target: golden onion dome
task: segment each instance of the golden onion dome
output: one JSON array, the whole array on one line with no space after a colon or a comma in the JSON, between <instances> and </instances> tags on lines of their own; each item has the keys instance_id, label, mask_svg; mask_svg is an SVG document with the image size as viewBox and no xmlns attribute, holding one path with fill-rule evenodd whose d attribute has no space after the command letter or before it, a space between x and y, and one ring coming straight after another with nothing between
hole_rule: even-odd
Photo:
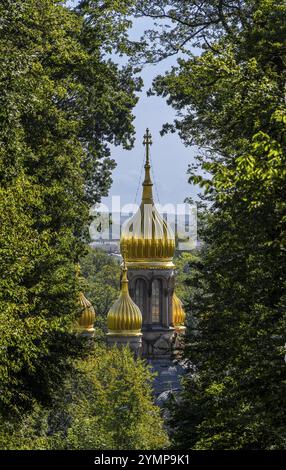
<instances>
[{"instance_id":1,"label":"golden onion dome","mask_svg":"<svg viewBox=\"0 0 286 470\"><path fill-rule=\"evenodd\" d=\"M174 292L173 295L172 301L173 319L173 323L175 327L184 326L184 324L186 316L185 311L184 311L182 302Z\"/></svg>"},{"instance_id":2,"label":"golden onion dome","mask_svg":"<svg viewBox=\"0 0 286 470\"><path fill-rule=\"evenodd\" d=\"M115 302L110 309L107 316L108 334L110 335L133 336L137 336L141 335L142 315L138 306L134 303L129 294L127 272L126 262L124 261L122 272L121 291L119 298Z\"/></svg>"},{"instance_id":3,"label":"golden onion dome","mask_svg":"<svg viewBox=\"0 0 286 470\"><path fill-rule=\"evenodd\" d=\"M91 335L94 333L94 327L95 317L96 317L94 309L90 301L86 298L82 292L81 292L79 296L79 302L81 309L81 313L77 323L77 328L78 332L83 334L85 333Z\"/></svg>"},{"instance_id":4,"label":"golden onion dome","mask_svg":"<svg viewBox=\"0 0 286 470\"><path fill-rule=\"evenodd\" d=\"M141 205L136 213L128 220L123 224L120 243L121 251L126 253L126 261L128 267L149 268L168 268L174 266L172 261L175 249L175 240L173 232L171 228L159 213L154 204L152 189L153 186L150 174L149 145L152 145L151 136L147 128L143 143L146 147L145 177L142 185L143 189Z\"/></svg>"}]
</instances>

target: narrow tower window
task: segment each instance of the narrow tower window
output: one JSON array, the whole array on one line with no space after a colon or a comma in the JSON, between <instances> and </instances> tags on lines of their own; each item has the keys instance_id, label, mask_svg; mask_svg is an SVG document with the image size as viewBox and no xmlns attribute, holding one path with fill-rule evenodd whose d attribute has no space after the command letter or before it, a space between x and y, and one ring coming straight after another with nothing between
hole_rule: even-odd
<instances>
[{"instance_id":1,"label":"narrow tower window","mask_svg":"<svg viewBox=\"0 0 286 470\"><path fill-rule=\"evenodd\" d=\"M145 300L146 296L145 281L142 279L138 279L136 280L135 289L135 298L134 300L141 312L143 317L143 321L145 321Z\"/></svg>"},{"instance_id":2,"label":"narrow tower window","mask_svg":"<svg viewBox=\"0 0 286 470\"><path fill-rule=\"evenodd\" d=\"M162 293L161 285L161 281L157 279L155 279L152 283L152 323L155 324L159 324L161 320L161 291Z\"/></svg>"}]
</instances>

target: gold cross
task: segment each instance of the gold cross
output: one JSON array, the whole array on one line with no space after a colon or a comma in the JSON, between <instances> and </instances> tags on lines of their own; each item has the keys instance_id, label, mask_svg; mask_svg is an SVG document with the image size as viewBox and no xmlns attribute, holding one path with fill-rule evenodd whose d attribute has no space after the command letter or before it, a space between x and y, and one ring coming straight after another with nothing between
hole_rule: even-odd
<instances>
[{"instance_id":1,"label":"gold cross","mask_svg":"<svg viewBox=\"0 0 286 470\"><path fill-rule=\"evenodd\" d=\"M124 244L121 249L121 252L123 260L123 270L126 270L127 268L126 264L127 248Z\"/></svg>"},{"instance_id":2,"label":"gold cross","mask_svg":"<svg viewBox=\"0 0 286 470\"><path fill-rule=\"evenodd\" d=\"M149 146L152 145L152 139L151 132L150 134L148 127L144 136L143 145L147 146L146 147L146 164L150 165L149 164Z\"/></svg>"}]
</instances>

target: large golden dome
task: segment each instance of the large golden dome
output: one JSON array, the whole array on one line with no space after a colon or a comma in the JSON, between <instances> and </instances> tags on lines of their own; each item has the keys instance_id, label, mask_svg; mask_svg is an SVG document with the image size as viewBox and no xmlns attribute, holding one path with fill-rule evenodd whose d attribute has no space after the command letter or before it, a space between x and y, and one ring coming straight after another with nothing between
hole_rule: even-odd
<instances>
[{"instance_id":1,"label":"large golden dome","mask_svg":"<svg viewBox=\"0 0 286 470\"><path fill-rule=\"evenodd\" d=\"M137 212L128 220L122 226L120 245L122 254L124 252L128 267L149 268L168 268L174 266L172 261L175 249L175 240L173 232L171 228L159 213L154 204L152 189L153 186L150 174L149 145L152 145L151 136L148 129L144 138L144 145L146 145L145 177L142 185L143 189L141 205Z\"/></svg>"},{"instance_id":2,"label":"large golden dome","mask_svg":"<svg viewBox=\"0 0 286 470\"><path fill-rule=\"evenodd\" d=\"M124 336L137 336L141 335L142 315L138 306L134 303L129 294L126 263L124 261L121 284L121 292L119 297L112 306L109 311L107 317L108 333L109 335Z\"/></svg>"}]
</instances>

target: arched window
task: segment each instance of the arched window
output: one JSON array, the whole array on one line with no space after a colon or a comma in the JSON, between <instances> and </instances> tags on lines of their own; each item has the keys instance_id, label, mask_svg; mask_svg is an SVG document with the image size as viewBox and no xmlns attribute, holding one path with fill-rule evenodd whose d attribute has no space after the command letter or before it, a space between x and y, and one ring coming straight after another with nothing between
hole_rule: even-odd
<instances>
[{"instance_id":1,"label":"arched window","mask_svg":"<svg viewBox=\"0 0 286 470\"><path fill-rule=\"evenodd\" d=\"M145 300L146 296L145 281L142 279L137 279L135 285L135 298L134 300L141 312L144 320L145 314Z\"/></svg>"},{"instance_id":2,"label":"arched window","mask_svg":"<svg viewBox=\"0 0 286 470\"><path fill-rule=\"evenodd\" d=\"M152 305L151 310L152 320L152 324L159 324L161 321L161 315L162 289L162 285L161 280L155 279L152 283Z\"/></svg>"}]
</instances>

